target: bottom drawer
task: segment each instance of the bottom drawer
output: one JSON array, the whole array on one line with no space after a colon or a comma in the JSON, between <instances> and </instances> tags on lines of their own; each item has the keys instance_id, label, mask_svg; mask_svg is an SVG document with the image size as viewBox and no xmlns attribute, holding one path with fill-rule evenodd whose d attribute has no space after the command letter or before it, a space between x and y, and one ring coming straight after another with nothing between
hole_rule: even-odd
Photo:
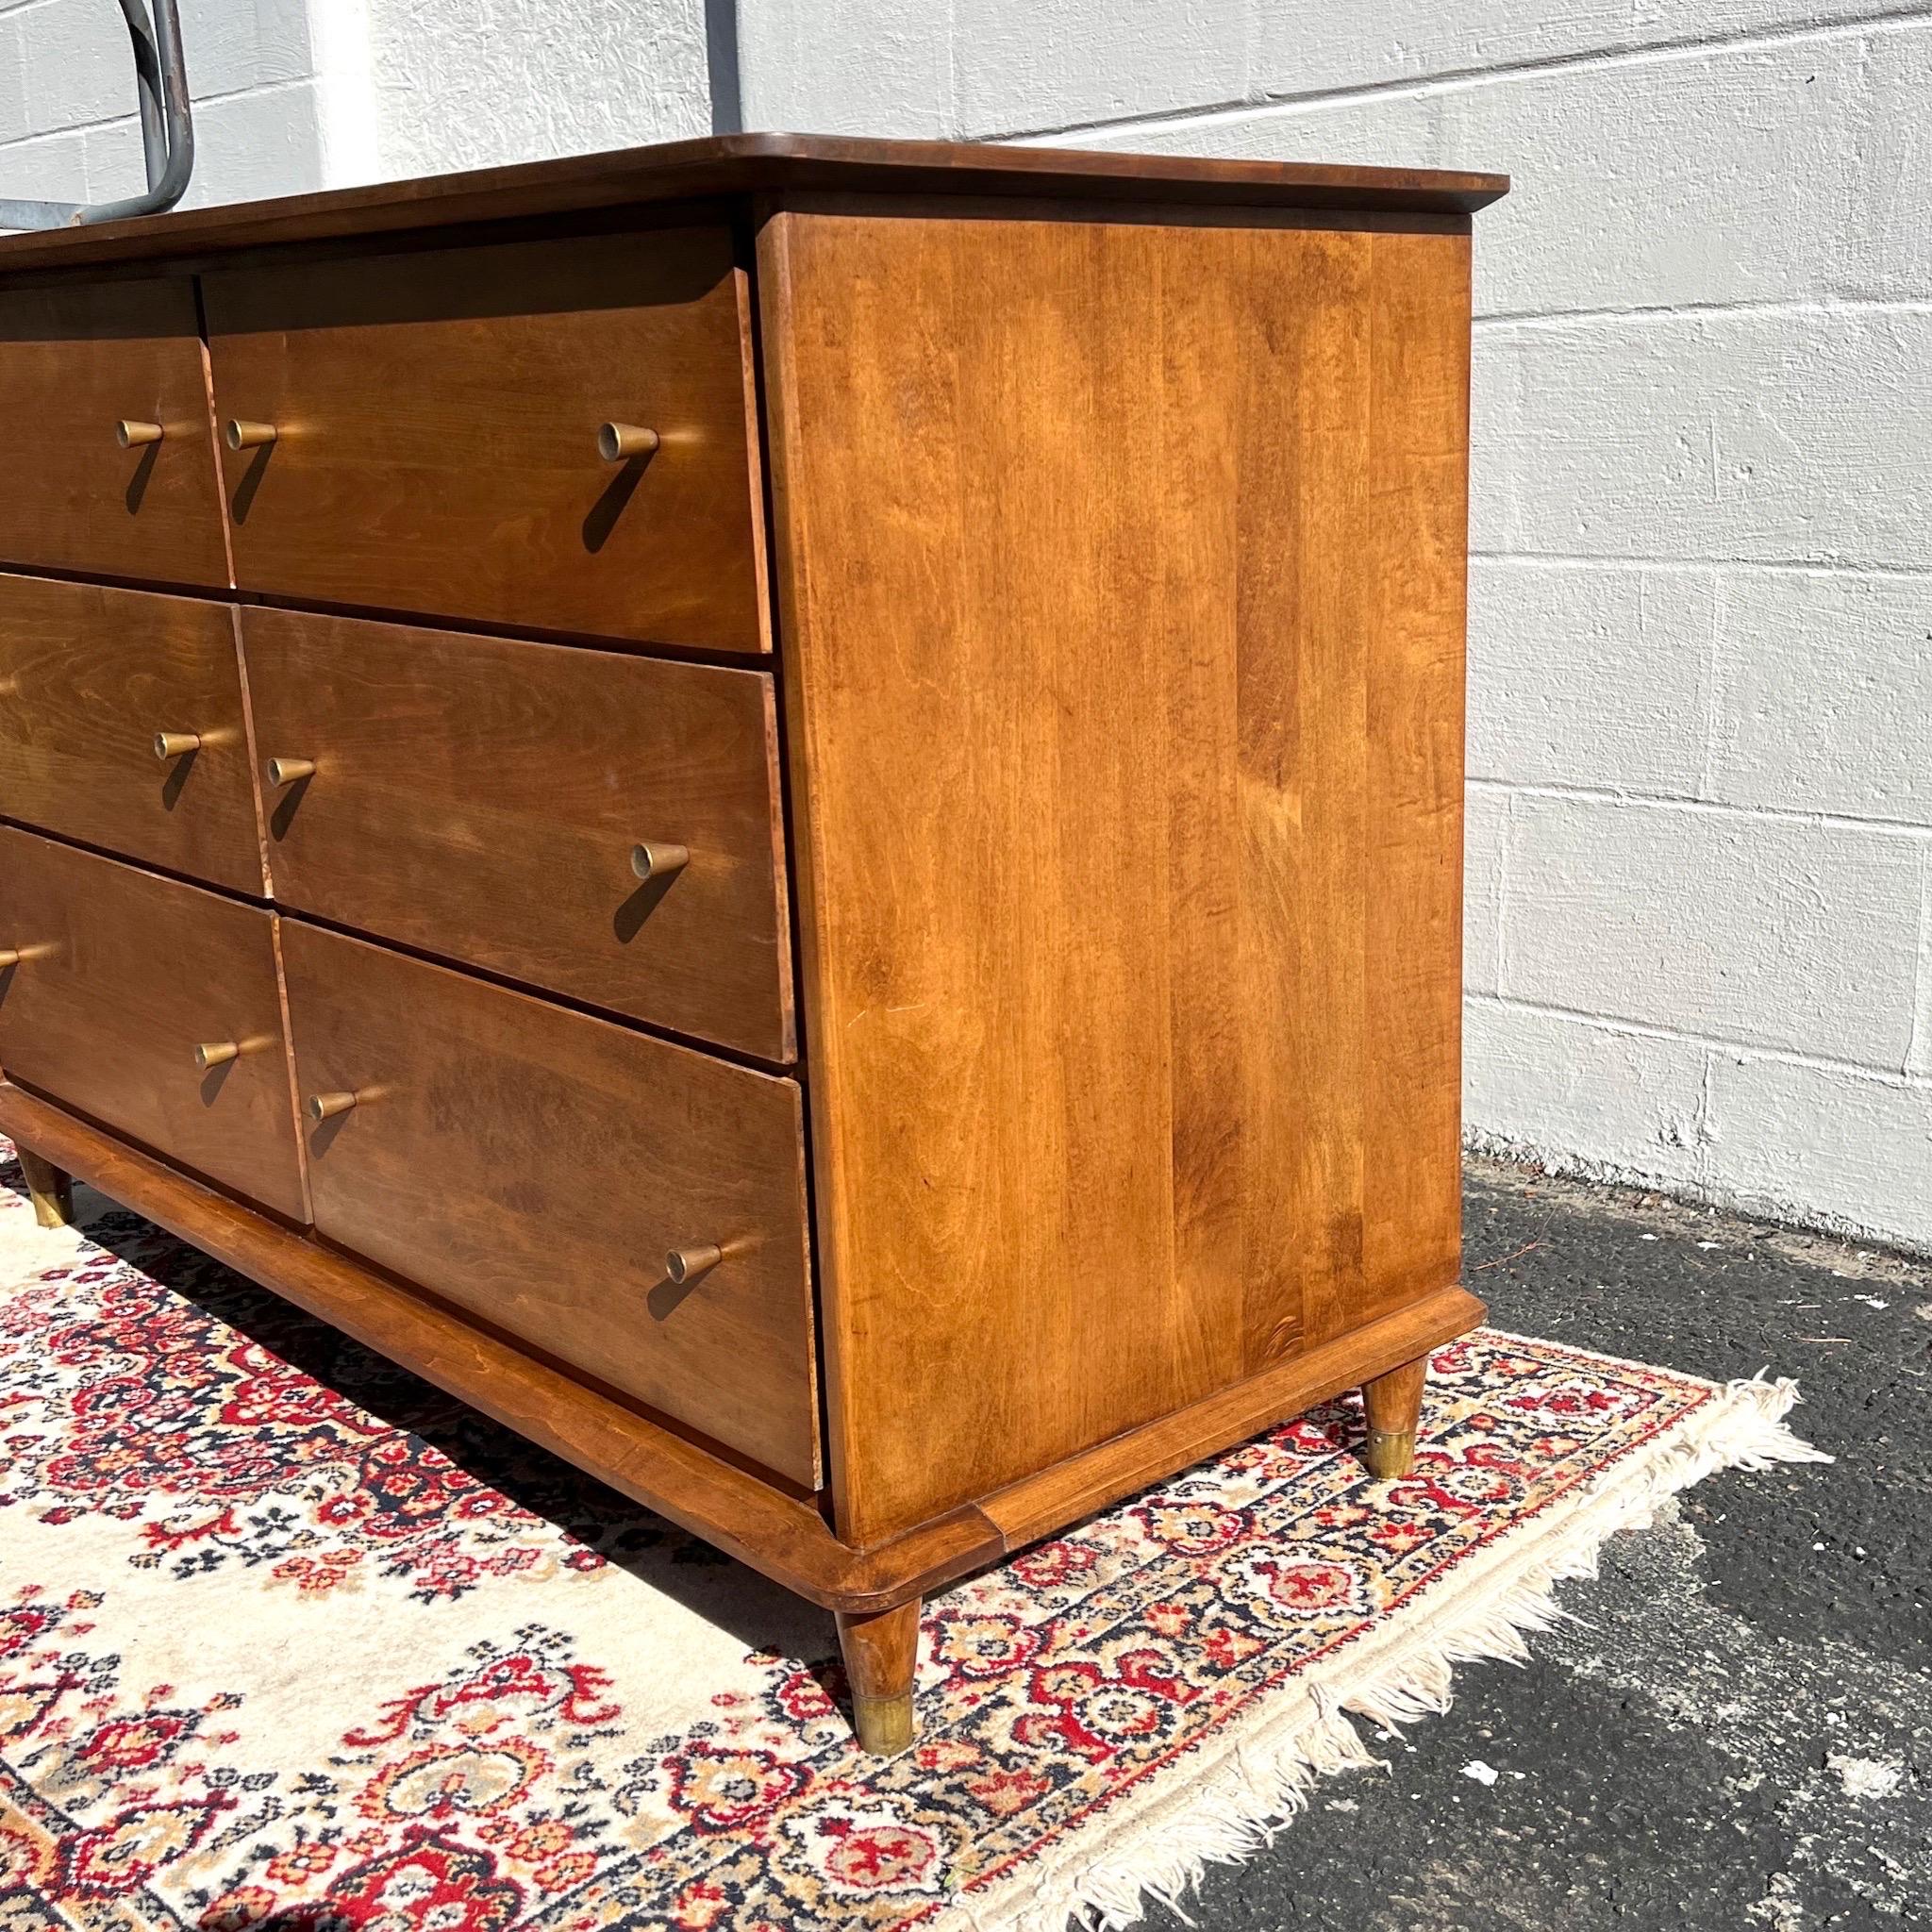
<instances>
[{"instance_id":1,"label":"bottom drawer","mask_svg":"<svg viewBox=\"0 0 1932 1932\"><path fill-rule=\"evenodd\" d=\"M806 1244L801 1092L797 1085L291 919L283 926L291 1022L318 1231L556 1359L807 1487L819 1481L814 1353ZM665 1257L675 1249L691 1257L680 1282Z\"/></svg>"},{"instance_id":2,"label":"bottom drawer","mask_svg":"<svg viewBox=\"0 0 1932 1932\"><path fill-rule=\"evenodd\" d=\"M272 914L21 830L0 825L0 947L19 958L0 971L0 1069L183 1165L296 1221L307 1218L275 954L275 922Z\"/></svg>"}]
</instances>

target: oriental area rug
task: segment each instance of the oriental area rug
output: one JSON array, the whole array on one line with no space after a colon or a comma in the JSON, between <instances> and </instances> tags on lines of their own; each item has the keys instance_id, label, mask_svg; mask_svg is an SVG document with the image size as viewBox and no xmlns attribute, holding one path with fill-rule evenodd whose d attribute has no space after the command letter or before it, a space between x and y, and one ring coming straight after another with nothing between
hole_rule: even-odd
<instances>
[{"instance_id":1,"label":"oriental area rug","mask_svg":"<svg viewBox=\"0 0 1932 1932\"><path fill-rule=\"evenodd\" d=\"M617 1927L704 1932L1059 1932L1065 1923L1128 1924L1150 1897L1180 1899L1206 1864L1260 1846L1322 1774L1374 1763L1373 1728L1443 1708L1455 1662L1523 1656L1524 1638L1554 1619L1553 1584L1590 1572L1602 1541L1713 1469L1812 1456L1782 1424L1792 1385L1707 1381L1487 1330L1437 1354L1415 1475L1378 1485L1353 1454L1363 1425L1354 1399L1332 1402L932 1601L924 1617L915 1750L871 1760L851 1740L831 1620L558 1464L145 1224L81 1191L85 1232L38 1229L6 1143L0 1146L0 1932L598 1932Z\"/></svg>"}]
</instances>

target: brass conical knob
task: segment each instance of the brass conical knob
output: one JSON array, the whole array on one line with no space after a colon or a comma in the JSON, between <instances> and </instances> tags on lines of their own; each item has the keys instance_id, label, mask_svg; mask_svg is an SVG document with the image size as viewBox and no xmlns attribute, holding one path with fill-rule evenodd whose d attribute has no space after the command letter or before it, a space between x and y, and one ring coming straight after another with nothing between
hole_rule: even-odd
<instances>
[{"instance_id":1,"label":"brass conical knob","mask_svg":"<svg viewBox=\"0 0 1932 1932\"><path fill-rule=\"evenodd\" d=\"M669 1250L665 1263L667 1274L674 1284L682 1285L696 1280L715 1268L723 1258L722 1248L715 1244L696 1244Z\"/></svg>"},{"instance_id":2,"label":"brass conical knob","mask_svg":"<svg viewBox=\"0 0 1932 1932\"><path fill-rule=\"evenodd\" d=\"M613 422L605 422L596 432L596 445L599 456L608 462L624 461L655 453L661 443L658 432L648 427Z\"/></svg>"}]
</instances>

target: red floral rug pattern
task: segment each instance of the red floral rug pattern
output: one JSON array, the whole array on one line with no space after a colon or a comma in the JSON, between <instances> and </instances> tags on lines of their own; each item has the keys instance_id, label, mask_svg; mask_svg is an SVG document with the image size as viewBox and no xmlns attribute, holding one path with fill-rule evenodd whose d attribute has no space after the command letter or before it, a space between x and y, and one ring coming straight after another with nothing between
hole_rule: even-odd
<instances>
[{"instance_id":1,"label":"red floral rug pattern","mask_svg":"<svg viewBox=\"0 0 1932 1932\"><path fill-rule=\"evenodd\" d=\"M931 1926L1011 1890L1030 1866L1238 1727L1299 1675L1425 1602L1463 1567L1724 1392L1698 1380L1485 1332L1436 1357L1424 1451L1412 1479L1374 1485L1351 1453L1362 1427L1354 1401L1333 1402L930 1604L924 1631L919 1748L882 1764L852 1744L830 1622L140 1221L117 1210L75 1235L34 1228L13 1167L0 1167L0 1931L596 1932L620 1926L732 1932Z\"/></svg>"}]
</instances>

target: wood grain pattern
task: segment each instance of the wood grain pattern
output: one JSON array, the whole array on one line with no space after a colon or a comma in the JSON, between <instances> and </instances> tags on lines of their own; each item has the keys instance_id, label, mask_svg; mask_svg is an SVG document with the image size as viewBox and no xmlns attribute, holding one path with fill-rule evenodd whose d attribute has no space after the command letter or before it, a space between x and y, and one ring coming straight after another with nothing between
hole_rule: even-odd
<instances>
[{"instance_id":1,"label":"wood grain pattern","mask_svg":"<svg viewBox=\"0 0 1932 1932\"><path fill-rule=\"evenodd\" d=\"M24 957L0 974L0 1063L8 1076L46 1091L174 1159L295 1220L307 1220L273 945L273 915L16 828L0 826L0 880L4 880L3 943ZM239 1057L204 1072L195 1065L196 1045L220 1041L242 1046Z\"/></svg>"},{"instance_id":2,"label":"wood grain pattern","mask_svg":"<svg viewBox=\"0 0 1932 1932\"><path fill-rule=\"evenodd\" d=\"M1432 1346L1481 1323L1483 1307L1459 1290L1446 1290L1268 1373L1268 1388L1230 1392L1117 1440L865 1552L839 1541L818 1511L439 1307L192 1180L17 1087L0 1081L0 1133L39 1150L47 1166L75 1175L491 1416L827 1608L866 1616L932 1592L1266 1424L1401 1363L1409 1349Z\"/></svg>"},{"instance_id":3,"label":"wood grain pattern","mask_svg":"<svg viewBox=\"0 0 1932 1932\"><path fill-rule=\"evenodd\" d=\"M908 1748L914 1740L914 1686L917 1670L921 1610L920 1599L914 1598L887 1611L867 1615L841 1614L838 1618L839 1636L853 1703L854 1726L862 1748L876 1756L891 1756Z\"/></svg>"},{"instance_id":4,"label":"wood grain pattern","mask_svg":"<svg viewBox=\"0 0 1932 1932\"><path fill-rule=\"evenodd\" d=\"M772 1060L790 1060L794 1049L773 690L766 674L249 608L241 618L258 741L264 758L293 754L316 762L314 776L271 799L270 864L279 902ZM631 866L634 844L654 839L688 846L691 859L668 883L641 883Z\"/></svg>"},{"instance_id":5,"label":"wood grain pattern","mask_svg":"<svg viewBox=\"0 0 1932 1932\"><path fill-rule=\"evenodd\" d=\"M192 280L181 276L104 284L74 283L0 291L0 421L7 425L8 458L0 468L0 563L69 569L190 585L224 586L229 581L213 453L206 369ZM164 440L138 448L120 448L115 426L124 418L160 423Z\"/></svg>"},{"instance_id":6,"label":"wood grain pattern","mask_svg":"<svg viewBox=\"0 0 1932 1932\"><path fill-rule=\"evenodd\" d=\"M1372 1474L1380 1479L1393 1479L1408 1474L1414 1466L1421 1413L1429 1363L1424 1356L1364 1381L1361 1391L1367 1427L1362 1457Z\"/></svg>"},{"instance_id":7,"label":"wood grain pattern","mask_svg":"<svg viewBox=\"0 0 1932 1932\"><path fill-rule=\"evenodd\" d=\"M1462 554L1446 510L1429 568L1373 595L1364 584L1389 499L1441 483L1454 393L1404 379L1407 335L1467 333L1466 236L887 217L778 215L760 240L818 1190L833 1479L841 1533L862 1544L1247 1378L1319 1336L1454 1281L1454 1148L1436 1124L1457 1106L1448 1061L1367 1052L1370 1008L1420 988L1428 1018L1378 1024L1378 1041L1432 1031L1459 971L1439 916L1454 803L1403 743L1370 746L1371 732L1407 734L1461 649L1440 589ZM1427 1186L1365 1244L1366 1174L1389 1169ZM1369 936L1401 929L1408 898L1419 913L1397 985ZM1372 772L1404 781L1369 808Z\"/></svg>"},{"instance_id":8,"label":"wood grain pattern","mask_svg":"<svg viewBox=\"0 0 1932 1932\"><path fill-rule=\"evenodd\" d=\"M1363 730L1371 888L1363 918L1365 1139L1376 1155L1365 1174L1361 1292L1311 1309L1311 1328L1331 1334L1455 1275L1460 1265L1461 992L1471 265L1469 246L1419 237L1407 249L1377 236L1371 300L1369 490L1374 514L1365 553L1368 624L1376 647Z\"/></svg>"},{"instance_id":9,"label":"wood grain pattern","mask_svg":"<svg viewBox=\"0 0 1932 1932\"><path fill-rule=\"evenodd\" d=\"M288 1230L14 1085L0 1082L0 1134L44 1151L44 1158L529 1439L828 1609L865 1613L891 1607L924 1584L935 1589L996 1560L1005 1547L990 1524L974 1510L957 1511L878 1551L858 1554L838 1541L815 1507L765 1482L337 1252Z\"/></svg>"},{"instance_id":10,"label":"wood grain pattern","mask_svg":"<svg viewBox=\"0 0 1932 1932\"><path fill-rule=\"evenodd\" d=\"M254 896L265 894L261 841L237 659L233 612L224 604L8 575L0 578L0 813ZM158 761L154 741L161 731L198 736L199 746L183 756Z\"/></svg>"},{"instance_id":11,"label":"wood grain pattern","mask_svg":"<svg viewBox=\"0 0 1932 1932\"><path fill-rule=\"evenodd\" d=\"M685 228L563 242L536 242L210 275L204 284L218 414L276 426L273 444L222 452L239 583L248 590L362 607L752 653L766 650L758 481L748 383L745 286L724 228ZM607 419L655 428L661 445L647 460L604 461L595 434Z\"/></svg>"},{"instance_id":12,"label":"wood grain pattern","mask_svg":"<svg viewBox=\"0 0 1932 1932\"><path fill-rule=\"evenodd\" d=\"M1483 1304L1459 1287L1449 1287L1422 1297L1202 1400L1026 1476L977 1501L979 1509L996 1525L1009 1548L1018 1549L1108 1507L1359 1383L1366 1389L1378 1377L1480 1325L1487 1315Z\"/></svg>"},{"instance_id":13,"label":"wood grain pattern","mask_svg":"<svg viewBox=\"0 0 1932 1932\"><path fill-rule=\"evenodd\" d=\"M1180 204L1228 209L1281 208L1468 214L1507 192L1508 176L1489 173L1134 154L1122 152L753 132L166 214L89 227L0 238L0 272L169 257L209 259L240 251L478 222L581 215L701 196L852 192L970 196L1082 196L1133 205Z\"/></svg>"},{"instance_id":14,"label":"wood grain pattern","mask_svg":"<svg viewBox=\"0 0 1932 1932\"><path fill-rule=\"evenodd\" d=\"M805 1226L801 1099L795 1085L291 920L282 940L300 1094L355 1093L358 1105L308 1131L317 1230L562 1361L808 1488L817 1486L818 1422ZM707 1241L726 1249L719 1266L682 1289L669 1280L663 1260L670 1248Z\"/></svg>"}]
</instances>

